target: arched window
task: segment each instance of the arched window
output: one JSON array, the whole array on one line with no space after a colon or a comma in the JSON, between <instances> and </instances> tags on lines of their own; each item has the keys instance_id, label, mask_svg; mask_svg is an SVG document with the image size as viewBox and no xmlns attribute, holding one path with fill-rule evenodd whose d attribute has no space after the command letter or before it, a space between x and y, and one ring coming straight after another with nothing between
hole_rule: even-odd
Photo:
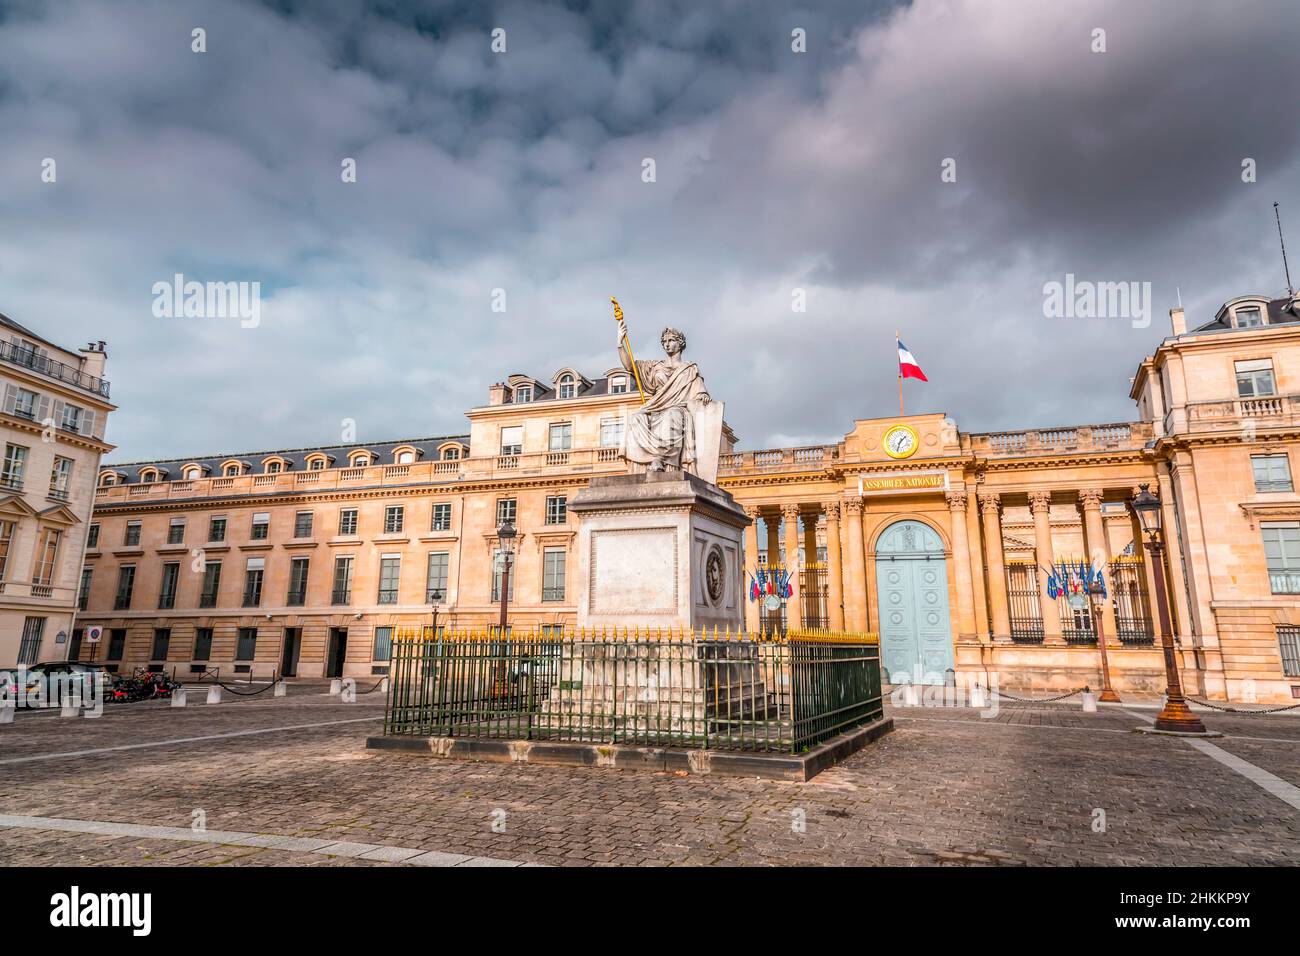
<instances>
[{"instance_id":1,"label":"arched window","mask_svg":"<svg viewBox=\"0 0 1300 956\"><path fill-rule=\"evenodd\" d=\"M443 459L448 461L457 460L460 458L460 449L453 447L448 447L443 454Z\"/></svg>"},{"instance_id":2,"label":"arched window","mask_svg":"<svg viewBox=\"0 0 1300 956\"><path fill-rule=\"evenodd\" d=\"M265 468L266 474L275 474L281 472L282 468L282 464L279 460L268 461Z\"/></svg>"},{"instance_id":3,"label":"arched window","mask_svg":"<svg viewBox=\"0 0 1300 956\"><path fill-rule=\"evenodd\" d=\"M141 482L146 483L154 483L158 481L158 472L154 470L143 470L140 475Z\"/></svg>"},{"instance_id":4,"label":"arched window","mask_svg":"<svg viewBox=\"0 0 1300 956\"><path fill-rule=\"evenodd\" d=\"M309 463L309 470L313 471L325 469L327 462L325 458L321 457L313 457Z\"/></svg>"},{"instance_id":5,"label":"arched window","mask_svg":"<svg viewBox=\"0 0 1300 956\"><path fill-rule=\"evenodd\" d=\"M414 453L409 450L404 450L396 454L395 463L400 464L409 464L414 462Z\"/></svg>"},{"instance_id":6,"label":"arched window","mask_svg":"<svg viewBox=\"0 0 1300 956\"><path fill-rule=\"evenodd\" d=\"M108 486L115 485L117 480L117 476L110 472L102 474L100 482L102 486Z\"/></svg>"},{"instance_id":7,"label":"arched window","mask_svg":"<svg viewBox=\"0 0 1300 956\"><path fill-rule=\"evenodd\" d=\"M558 388L558 397L561 399L569 399L574 397L576 392L575 378L572 375L567 373L559 379Z\"/></svg>"},{"instance_id":8,"label":"arched window","mask_svg":"<svg viewBox=\"0 0 1300 956\"><path fill-rule=\"evenodd\" d=\"M240 475L241 471L241 466L233 463L225 466L223 470L223 475L226 477L234 477Z\"/></svg>"},{"instance_id":9,"label":"arched window","mask_svg":"<svg viewBox=\"0 0 1300 956\"><path fill-rule=\"evenodd\" d=\"M609 378L609 389L611 394L619 394L628 392L628 381L626 376L616 375Z\"/></svg>"},{"instance_id":10,"label":"arched window","mask_svg":"<svg viewBox=\"0 0 1300 956\"><path fill-rule=\"evenodd\" d=\"M191 466L184 471L183 476L186 480L195 480L201 477L201 472L199 468L195 466Z\"/></svg>"}]
</instances>

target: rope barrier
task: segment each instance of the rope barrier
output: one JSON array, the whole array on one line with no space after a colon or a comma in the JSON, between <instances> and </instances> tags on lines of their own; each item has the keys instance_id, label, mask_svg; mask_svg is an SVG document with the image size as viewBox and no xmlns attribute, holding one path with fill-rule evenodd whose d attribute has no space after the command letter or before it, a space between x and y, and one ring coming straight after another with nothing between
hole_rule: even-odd
<instances>
[{"instance_id":1,"label":"rope barrier","mask_svg":"<svg viewBox=\"0 0 1300 956\"><path fill-rule=\"evenodd\" d=\"M368 690L355 692L359 695L372 693L381 688L385 679L381 678L374 686Z\"/></svg>"}]
</instances>

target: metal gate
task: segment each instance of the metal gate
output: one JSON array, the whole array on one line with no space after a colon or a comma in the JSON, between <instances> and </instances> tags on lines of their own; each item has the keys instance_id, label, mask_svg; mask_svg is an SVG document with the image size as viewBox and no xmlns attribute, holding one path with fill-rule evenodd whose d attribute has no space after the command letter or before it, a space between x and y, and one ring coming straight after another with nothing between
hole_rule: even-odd
<instances>
[{"instance_id":1,"label":"metal gate","mask_svg":"<svg viewBox=\"0 0 1300 956\"><path fill-rule=\"evenodd\" d=\"M1039 600L1037 567L1032 563L1015 561L1006 563L1007 591L1009 603L1011 638L1015 643L1043 643L1044 631Z\"/></svg>"},{"instance_id":2,"label":"metal gate","mask_svg":"<svg viewBox=\"0 0 1300 956\"><path fill-rule=\"evenodd\" d=\"M1151 605L1146 585L1146 578L1141 557L1125 557L1112 560L1109 565L1111 597L1115 609L1117 636L1120 643L1138 645L1154 643L1154 632L1151 615Z\"/></svg>"}]
</instances>

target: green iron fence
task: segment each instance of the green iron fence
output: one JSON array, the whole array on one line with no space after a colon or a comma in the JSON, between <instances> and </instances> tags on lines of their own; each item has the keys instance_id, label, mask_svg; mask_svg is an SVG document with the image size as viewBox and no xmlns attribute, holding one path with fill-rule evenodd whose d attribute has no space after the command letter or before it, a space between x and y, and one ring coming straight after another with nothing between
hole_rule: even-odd
<instances>
[{"instance_id":1,"label":"green iron fence","mask_svg":"<svg viewBox=\"0 0 1300 956\"><path fill-rule=\"evenodd\" d=\"M626 632L505 633L486 631L434 634L426 628L397 635L393 643L384 733L394 735L572 741L795 753L882 716L879 650L875 635L804 632L761 638L717 632L686 633Z\"/></svg>"}]
</instances>

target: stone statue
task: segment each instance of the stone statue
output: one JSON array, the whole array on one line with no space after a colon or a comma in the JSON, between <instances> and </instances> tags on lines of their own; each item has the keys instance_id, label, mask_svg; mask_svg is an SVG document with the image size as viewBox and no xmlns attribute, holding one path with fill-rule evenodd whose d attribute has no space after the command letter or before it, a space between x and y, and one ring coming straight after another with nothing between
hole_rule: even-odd
<instances>
[{"instance_id":1,"label":"stone statue","mask_svg":"<svg viewBox=\"0 0 1300 956\"><path fill-rule=\"evenodd\" d=\"M624 454L628 461L645 465L652 471L678 468L689 471L712 483L716 481L722 429L722 404L711 399L697 365L683 361L686 339L682 332L667 327L660 337L666 356L664 360L635 360L628 349L626 324L618 308L618 352L623 367L636 376L647 400L641 407L629 413L624 434Z\"/></svg>"}]
</instances>

